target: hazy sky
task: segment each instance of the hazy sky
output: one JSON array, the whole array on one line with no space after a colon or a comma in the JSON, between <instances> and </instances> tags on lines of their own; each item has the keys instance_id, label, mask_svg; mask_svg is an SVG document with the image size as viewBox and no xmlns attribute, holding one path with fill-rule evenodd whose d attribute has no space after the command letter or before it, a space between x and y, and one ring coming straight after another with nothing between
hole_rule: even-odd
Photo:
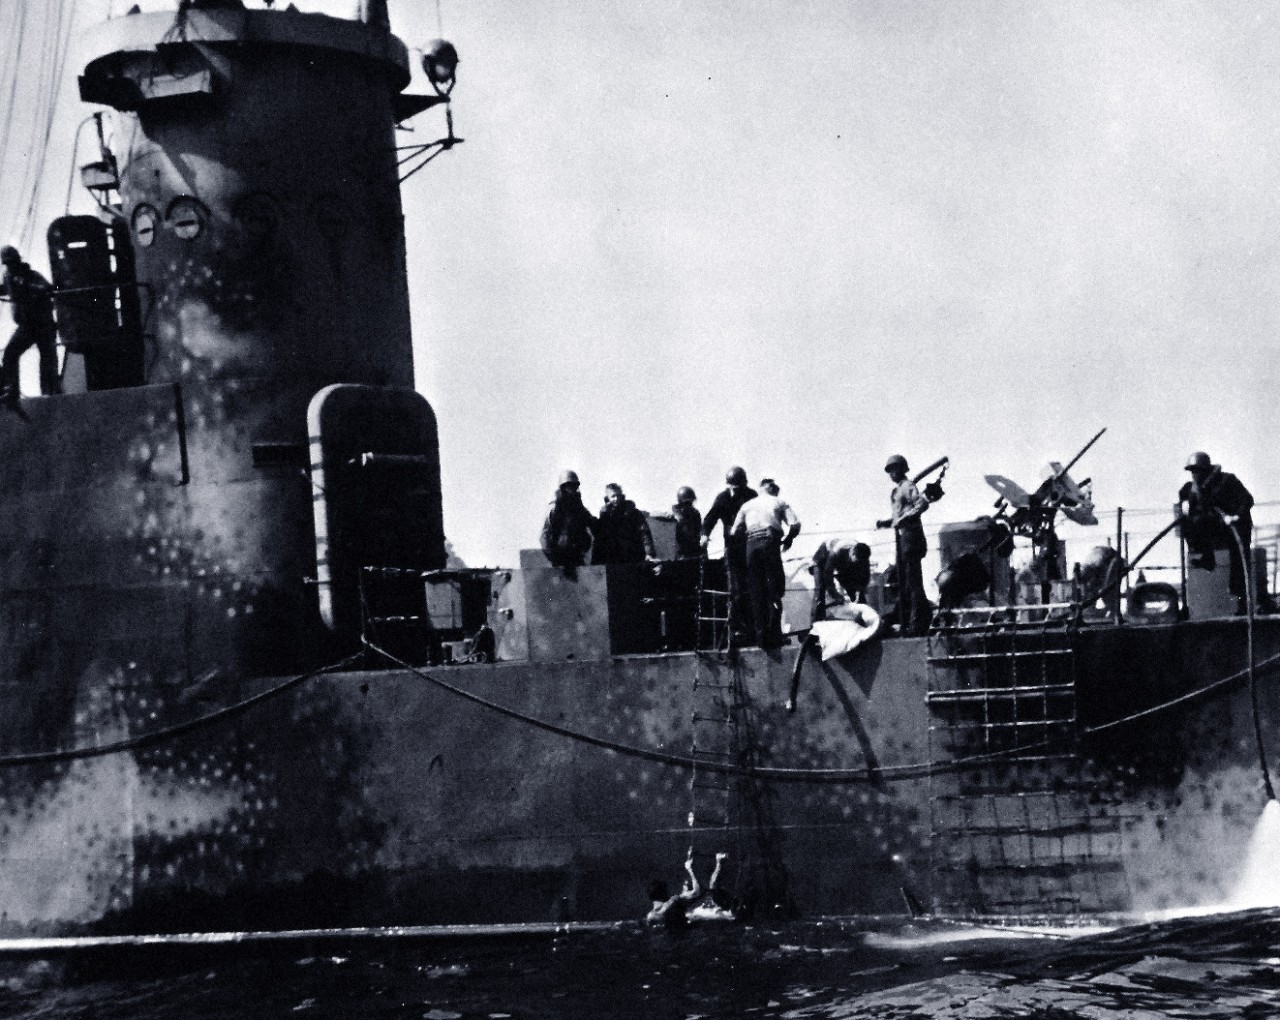
<instances>
[{"instance_id":1,"label":"hazy sky","mask_svg":"<svg viewBox=\"0 0 1280 1020\"><path fill-rule=\"evenodd\" d=\"M1265 500L1274 499L1280 240L1280 5L1269 3L1018 2L583 2L579 0L439 0L444 33L462 53L453 114L464 143L405 184L418 384L440 417L446 532L468 564L515 564L518 548L533 546L560 469L575 467L593 509L612 480L648 511L667 510L678 485L693 484L705 511L731 463L777 478L810 533L866 527L886 512L885 456L902 451L916 467L949 454L948 497L929 512L933 522L971 518L992 507L982 474L1000 472L1033 486L1047 458L1065 459L1103 425L1110 429L1074 474L1093 477L1099 507L1168 507L1191 449L1205 448ZM436 4L390 0L393 27L411 46L437 35ZM1104 542L1114 521L1092 530L1063 527L1072 542ZM69 156L52 171L54 216L61 211ZM297 4L348 16L355 0ZM429 112L406 142L441 130ZM69 132L85 111L70 102L60 118ZM107 0L82 0L82 12L102 13Z\"/></svg>"},{"instance_id":2,"label":"hazy sky","mask_svg":"<svg viewBox=\"0 0 1280 1020\"><path fill-rule=\"evenodd\" d=\"M918 467L945 453L952 457L947 498L929 516L962 520L991 508L982 474L1001 471L1031 485L1048 457L1066 458L1104 424L1110 428L1076 474L1094 476L1099 506L1168 507L1189 451L1202 446L1245 478L1261 501L1275 496L1280 147L1280 8L1270 4L1060 3L444 3L444 25L463 55L454 113L467 144L407 185L420 382L441 418L448 532L469 560L510 562L515 546L530 544L559 468L577 467L591 506L605 482L617 479L644 508L664 509L679 483L695 485L705 509L730 462L776 478L811 530L863 527L885 512L885 455L900 450Z\"/></svg>"}]
</instances>

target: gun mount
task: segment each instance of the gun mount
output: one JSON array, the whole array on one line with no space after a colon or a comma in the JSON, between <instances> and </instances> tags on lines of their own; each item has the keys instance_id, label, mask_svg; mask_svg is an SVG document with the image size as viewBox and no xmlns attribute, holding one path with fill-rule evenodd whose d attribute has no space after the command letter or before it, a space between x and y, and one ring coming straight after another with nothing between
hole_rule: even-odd
<instances>
[{"instance_id":1,"label":"gun mount","mask_svg":"<svg viewBox=\"0 0 1280 1020\"><path fill-rule=\"evenodd\" d=\"M1013 536L1029 537L1038 550L1056 546L1056 520L1059 512L1073 522L1086 526L1096 524L1090 478L1078 483L1069 476L1069 471L1105 432L1105 428L1096 433L1065 466L1052 460L1043 471L1044 479L1034 491L1029 492L1005 476L993 474L984 476L985 481L1000 494L995 505L995 520L1007 532L1000 545L1011 544Z\"/></svg>"}]
</instances>

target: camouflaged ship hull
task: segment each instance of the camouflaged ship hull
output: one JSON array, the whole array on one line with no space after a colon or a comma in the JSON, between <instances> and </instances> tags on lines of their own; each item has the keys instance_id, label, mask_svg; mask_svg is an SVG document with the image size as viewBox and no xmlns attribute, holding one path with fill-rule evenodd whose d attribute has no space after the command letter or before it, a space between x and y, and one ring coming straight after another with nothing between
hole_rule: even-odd
<instances>
[{"instance_id":1,"label":"camouflaged ship hull","mask_svg":"<svg viewBox=\"0 0 1280 1020\"><path fill-rule=\"evenodd\" d=\"M742 651L732 663L684 653L553 664L504 663L411 671L347 672L304 681L235 715L148 747L71 762L8 768L1 773L2 913L7 931L155 931L635 918L645 908L644 885L654 875L675 879L688 846L730 852L729 886L761 910L787 909L807 914L882 914L916 910L949 915L1111 914L1226 901L1264 799L1241 620L1085 630L1073 636L1069 655L1019 660L1020 676L997 676L992 663L941 664L940 638L886 641L830 663L804 665L796 712L784 710L796 652ZM270 679L192 692L128 669L116 669L46 702L47 715L5 735L8 752L56 732L67 744L143 735L272 688ZM734 700L739 758L757 771L727 778L725 794L691 794L688 758L708 690L722 680ZM1258 671L1264 743L1274 757L1280 701L1271 669ZM1280 627L1258 622L1257 661L1280 653ZM720 818L689 818L719 795Z\"/></svg>"}]
</instances>

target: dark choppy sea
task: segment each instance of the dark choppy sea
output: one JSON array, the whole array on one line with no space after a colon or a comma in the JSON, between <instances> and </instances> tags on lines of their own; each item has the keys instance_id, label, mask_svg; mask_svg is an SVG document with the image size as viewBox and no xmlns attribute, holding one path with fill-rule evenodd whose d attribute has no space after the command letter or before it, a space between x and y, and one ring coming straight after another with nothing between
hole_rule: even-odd
<instances>
[{"instance_id":1,"label":"dark choppy sea","mask_svg":"<svg viewBox=\"0 0 1280 1020\"><path fill-rule=\"evenodd\" d=\"M536 937L448 942L359 938L312 944L260 944L218 948L140 949L0 961L0 1016L59 1020L113 1018L208 1020L237 1017L338 1018L422 1018L432 1020L643 1017L647 1018L744 1017L946 1018L1039 1017L1055 1020L1165 1017L1280 1018L1280 907L1099 930L998 930L941 922L804 922L769 925L703 924L675 934L634 924Z\"/></svg>"}]
</instances>

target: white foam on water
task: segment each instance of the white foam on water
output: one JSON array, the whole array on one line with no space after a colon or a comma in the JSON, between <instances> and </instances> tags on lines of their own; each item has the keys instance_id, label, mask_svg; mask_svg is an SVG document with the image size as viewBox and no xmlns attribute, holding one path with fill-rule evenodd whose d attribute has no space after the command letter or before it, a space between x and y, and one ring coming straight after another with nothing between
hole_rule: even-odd
<instances>
[{"instance_id":1,"label":"white foam on water","mask_svg":"<svg viewBox=\"0 0 1280 1020\"><path fill-rule=\"evenodd\" d=\"M1002 930L994 932L988 929L958 930L912 934L898 934L875 932L870 932L863 935L863 944L871 948L886 950L909 951L915 949L929 948L940 945L999 939L1025 939L1025 934Z\"/></svg>"},{"instance_id":2,"label":"white foam on water","mask_svg":"<svg viewBox=\"0 0 1280 1020\"><path fill-rule=\"evenodd\" d=\"M956 921L948 923L946 927L939 930L919 930L910 925L896 932L868 932L863 935L863 943L872 948L903 951L928 948L941 945L995 940L1070 939L1085 935L1097 935L1113 930L1115 926L1056 926L1051 924L1039 925L983 925Z\"/></svg>"},{"instance_id":3,"label":"white foam on water","mask_svg":"<svg viewBox=\"0 0 1280 1020\"><path fill-rule=\"evenodd\" d=\"M1268 800L1250 838L1243 867L1235 886L1228 897L1227 906L1231 909L1280 906L1280 802Z\"/></svg>"}]
</instances>

